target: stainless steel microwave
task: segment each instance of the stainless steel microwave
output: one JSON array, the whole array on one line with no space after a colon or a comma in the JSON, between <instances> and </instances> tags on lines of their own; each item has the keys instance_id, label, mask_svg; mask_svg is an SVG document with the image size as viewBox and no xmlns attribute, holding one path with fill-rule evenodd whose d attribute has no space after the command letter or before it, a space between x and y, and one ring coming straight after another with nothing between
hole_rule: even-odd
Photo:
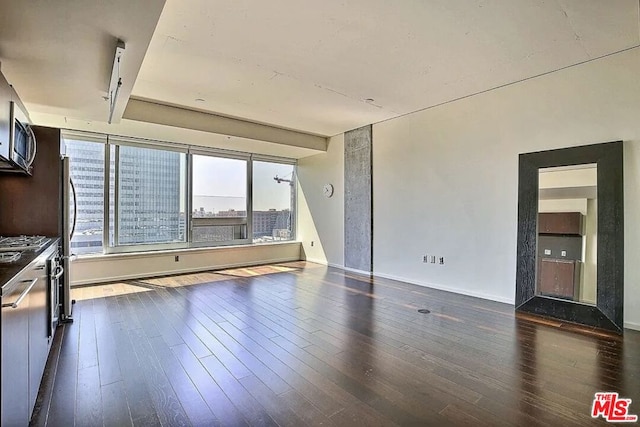
<instances>
[{"instance_id":1,"label":"stainless steel microwave","mask_svg":"<svg viewBox=\"0 0 640 427\"><path fill-rule=\"evenodd\" d=\"M36 152L36 139L29 122L27 114L17 102L13 101L9 101L9 106L8 139L7 143L0 144L0 172L15 172L31 174L32 170L32 164L35 158Z\"/></svg>"}]
</instances>

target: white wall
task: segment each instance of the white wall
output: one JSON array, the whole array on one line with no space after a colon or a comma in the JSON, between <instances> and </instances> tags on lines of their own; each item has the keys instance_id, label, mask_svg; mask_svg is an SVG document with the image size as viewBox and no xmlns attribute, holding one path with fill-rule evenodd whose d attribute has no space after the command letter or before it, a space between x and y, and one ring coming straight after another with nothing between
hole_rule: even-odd
<instances>
[{"instance_id":1,"label":"white wall","mask_svg":"<svg viewBox=\"0 0 640 427\"><path fill-rule=\"evenodd\" d=\"M231 267L255 265L299 260L301 252L300 243L295 242L253 245L168 251L155 253L151 252L132 254L123 254L81 258L72 262L71 275L72 286L77 285L129 279L187 272L212 270ZM175 255L179 255L179 262L175 262Z\"/></svg>"},{"instance_id":2,"label":"white wall","mask_svg":"<svg viewBox=\"0 0 640 427\"><path fill-rule=\"evenodd\" d=\"M556 168L550 168L540 169L539 176L539 189L548 188L579 187L592 186L597 185L597 168L595 164L590 167L583 167L583 164L578 168L574 168L566 169L564 166L561 171Z\"/></svg>"},{"instance_id":3,"label":"white wall","mask_svg":"<svg viewBox=\"0 0 640 427\"><path fill-rule=\"evenodd\" d=\"M585 220L584 253L584 261L582 273L583 277L581 283L582 285L580 299L581 301L591 303L597 303L597 212L597 199L589 199L587 203L587 214Z\"/></svg>"},{"instance_id":4,"label":"white wall","mask_svg":"<svg viewBox=\"0 0 640 427\"><path fill-rule=\"evenodd\" d=\"M567 212L579 212L586 216L587 212L587 199L549 199L545 200L539 199L538 208L538 212L550 213Z\"/></svg>"},{"instance_id":5,"label":"white wall","mask_svg":"<svg viewBox=\"0 0 640 427\"><path fill-rule=\"evenodd\" d=\"M640 145L637 135L634 141L625 144L624 155L624 180L625 184L624 195L624 235L625 255L624 262L625 266L624 277L625 282L624 297L625 301L624 308L624 314L625 326L640 330L640 266L638 262L638 255L640 251L640 223L638 219L640 215L640 195L638 191L638 186L640 182Z\"/></svg>"},{"instance_id":6,"label":"white wall","mask_svg":"<svg viewBox=\"0 0 640 427\"><path fill-rule=\"evenodd\" d=\"M344 136L340 135L329 140L327 152L322 154L300 159L297 166L298 190L298 219L297 234L298 240L302 242L303 254L307 260L330 265L343 266L344 262ZM324 184L332 184L335 192L331 198L326 198L322 191Z\"/></svg>"},{"instance_id":7,"label":"white wall","mask_svg":"<svg viewBox=\"0 0 640 427\"><path fill-rule=\"evenodd\" d=\"M625 322L628 327L640 328L640 268L635 258L640 251L640 195L637 190L640 184L640 49L636 49L378 124L373 127L374 229L374 274L510 303L514 301L516 264L518 153L619 140L625 140ZM307 170L300 178L303 192L312 189L313 202L308 204L319 238L332 240L343 219L343 212L338 209L327 209L318 199L320 183L340 172L335 167L342 154L336 152L332 161L324 154L303 160ZM445 256L445 265L422 263L424 254ZM324 250L327 259L337 260L339 250L333 246ZM304 229L315 229L308 222Z\"/></svg>"}]
</instances>

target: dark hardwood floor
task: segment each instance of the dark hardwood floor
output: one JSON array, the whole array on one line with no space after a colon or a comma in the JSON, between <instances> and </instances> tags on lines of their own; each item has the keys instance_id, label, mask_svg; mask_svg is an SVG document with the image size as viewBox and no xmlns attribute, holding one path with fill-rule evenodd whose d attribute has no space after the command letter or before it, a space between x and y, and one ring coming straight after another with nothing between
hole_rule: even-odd
<instances>
[{"instance_id":1,"label":"dark hardwood floor","mask_svg":"<svg viewBox=\"0 0 640 427\"><path fill-rule=\"evenodd\" d=\"M632 398L631 413L640 414L640 333L627 329L623 337L515 315L512 306L382 279L371 279L311 264L291 264L286 272L243 277L230 274L210 283L180 286L180 278L158 279L130 281L144 292L79 301L74 308L74 323L59 327L31 425L68 426L142 426L357 425L581 426L607 423L589 416L595 391L617 391L621 397ZM432 311L428 314L417 313L421 307Z\"/></svg>"}]
</instances>

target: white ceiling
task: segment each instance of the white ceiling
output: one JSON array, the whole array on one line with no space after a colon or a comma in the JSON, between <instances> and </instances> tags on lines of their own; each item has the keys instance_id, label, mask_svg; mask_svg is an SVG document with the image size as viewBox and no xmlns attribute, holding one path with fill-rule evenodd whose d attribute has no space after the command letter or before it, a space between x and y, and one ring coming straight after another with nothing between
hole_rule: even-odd
<instances>
[{"instance_id":1,"label":"white ceiling","mask_svg":"<svg viewBox=\"0 0 640 427\"><path fill-rule=\"evenodd\" d=\"M124 0L69 0L62 2L27 0L0 0L0 58L3 72L11 80L31 112L53 114L80 120L107 120L104 101L113 51L109 46L115 36L126 39L127 78L131 96L325 136L329 136L555 70L639 45L638 0L460 0L402 1L366 0L307 2L296 0L249 1L193 0L167 0L158 21L163 0L136 2Z\"/></svg>"},{"instance_id":2,"label":"white ceiling","mask_svg":"<svg viewBox=\"0 0 640 427\"><path fill-rule=\"evenodd\" d=\"M260 1L168 0L149 48L133 91L133 95L325 135L332 135L587 60L639 44L638 0L607 1L597 0L542 1L536 0L450 1L327 0L310 4L296 0Z\"/></svg>"},{"instance_id":3,"label":"white ceiling","mask_svg":"<svg viewBox=\"0 0 640 427\"><path fill-rule=\"evenodd\" d=\"M539 170L539 200L564 199L593 199L597 198L597 164L582 164L560 167L543 168Z\"/></svg>"},{"instance_id":4,"label":"white ceiling","mask_svg":"<svg viewBox=\"0 0 640 427\"><path fill-rule=\"evenodd\" d=\"M2 72L13 85L32 116L37 112L87 120L108 121L109 103L102 98L107 95L117 40L122 39L126 44L126 55L122 64L123 84L116 108L115 117L121 117L163 7L165 0L132 1L128 0L0 0L0 62Z\"/></svg>"}]
</instances>

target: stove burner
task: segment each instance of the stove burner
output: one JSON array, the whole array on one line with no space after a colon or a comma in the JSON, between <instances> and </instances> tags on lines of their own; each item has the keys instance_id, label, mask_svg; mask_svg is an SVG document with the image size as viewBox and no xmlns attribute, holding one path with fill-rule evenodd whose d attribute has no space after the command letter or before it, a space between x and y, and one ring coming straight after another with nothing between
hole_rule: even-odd
<instances>
[{"instance_id":1,"label":"stove burner","mask_svg":"<svg viewBox=\"0 0 640 427\"><path fill-rule=\"evenodd\" d=\"M10 263L15 261L19 259L22 253L18 252L0 252L0 263Z\"/></svg>"},{"instance_id":2,"label":"stove burner","mask_svg":"<svg viewBox=\"0 0 640 427\"><path fill-rule=\"evenodd\" d=\"M46 242L46 236L30 236L20 235L22 236L8 237L0 237L0 252L12 251L39 250Z\"/></svg>"}]
</instances>

